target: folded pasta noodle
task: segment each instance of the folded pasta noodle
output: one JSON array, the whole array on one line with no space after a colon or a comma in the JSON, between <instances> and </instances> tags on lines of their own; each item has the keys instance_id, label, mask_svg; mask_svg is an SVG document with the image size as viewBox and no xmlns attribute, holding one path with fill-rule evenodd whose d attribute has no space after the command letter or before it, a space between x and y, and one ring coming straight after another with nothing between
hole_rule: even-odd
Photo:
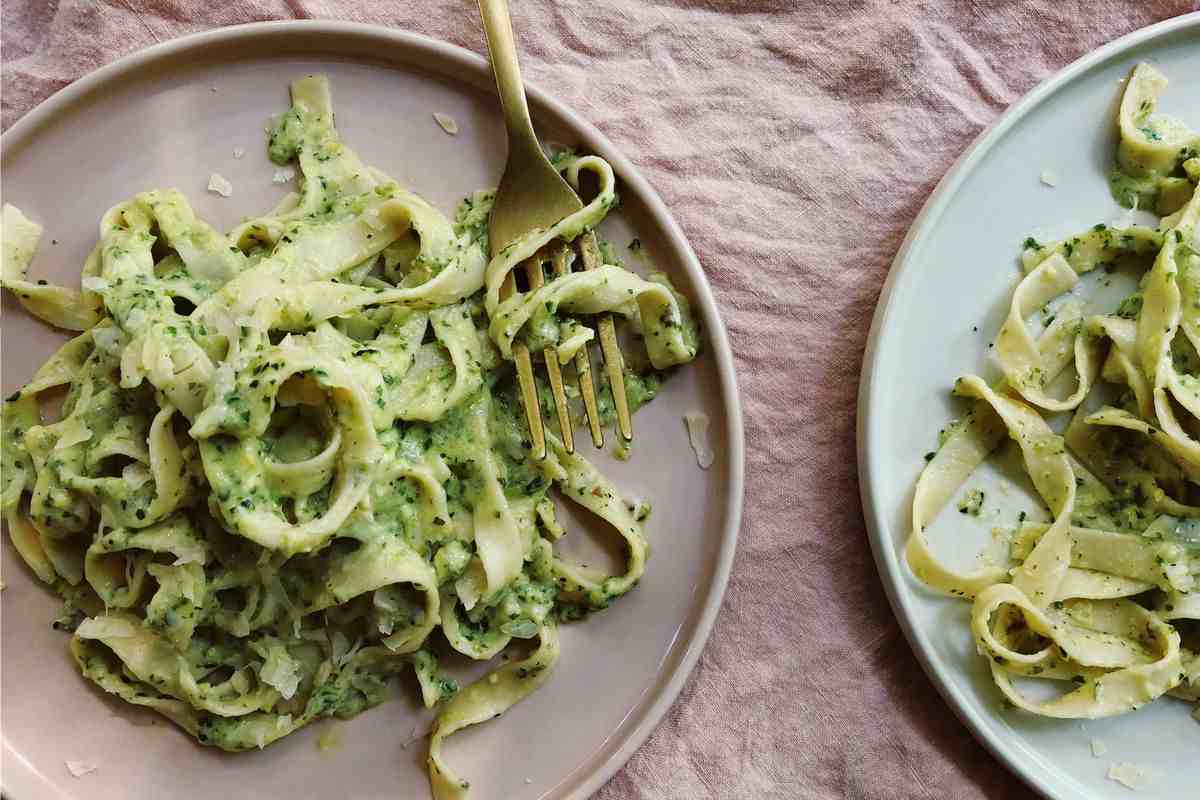
<instances>
[{"instance_id":1,"label":"folded pasta noodle","mask_svg":"<svg viewBox=\"0 0 1200 800\"><path fill-rule=\"evenodd\" d=\"M77 291L27 279L42 227L8 204L3 208L3 283L35 316L77 333L3 407L3 470L0 503L15 548L36 575L66 600L58 625L74 631L70 649L82 673L106 691L164 714L203 743L229 750L260 748L326 715L349 717L383 700L390 676L412 668L426 706L437 710L429 757L431 787L438 800L463 797L469 782L455 776L442 755L442 741L456 731L499 715L548 680L559 655L558 623L584 618L636 586L649 551L642 526L609 480L549 430L550 455L540 462L530 457L510 363L513 342L533 334L552 341L563 363L590 337L567 313L615 312L631 319L646 345L648 366L627 375L633 407L652 399L666 369L694 359L700 342L686 302L660 275L645 280L614 263L554 278L522 298L499 302L497 288L516 263L556 238L568 241L595 227L616 203L613 170L599 157L559 154L556 164L575 184L585 169L601 179L598 198L546 231L533 231L490 263L485 253L490 192L468 197L453 220L362 161L337 135L327 80L313 75L292 83L292 106L271 128L267 152L276 163L299 162L302 186L273 209L223 234L199 219L178 190L145 191L107 211ZM553 487L606 522L626 544L625 572L605 575L556 554L562 530L548 493ZM452 649L472 659L490 659L515 640L538 640L536 650L460 690L439 664L432 643L438 630ZM65 388L61 419L45 417L42 400Z\"/></svg>"},{"instance_id":2,"label":"folded pasta noodle","mask_svg":"<svg viewBox=\"0 0 1200 800\"><path fill-rule=\"evenodd\" d=\"M958 379L954 393L973 401L968 417L948 430L918 479L906 555L914 574L931 588L972 602L971 631L1000 691L1011 705L1039 715L1064 718L1095 718L1130 712L1166 694L1194 703L1200 698L1200 330L1200 137L1175 119L1156 113L1157 98L1167 81L1155 68L1141 63L1128 79L1116 121L1120 141L1110 182L1115 197L1126 205L1159 213L1159 225L1116 228L1104 224L1055 243L1027 239L1020 259L1023 272L994 345L1003 376L994 386L973 375ZM1026 472L1051 521L1022 521L1012 532L1007 562L965 570L950 567L927 535L927 527L976 470L1008 438L1018 445ZM1066 297L1088 272L1120 262L1144 269L1140 289L1107 314L1084 314L1078 299ZM1019 681L1031 678L1064 681L1067 691L1047 700L1032 694ZM1064 396L1048 389L1060 376L1074 372L1074 388ZM1036 334L1030 319L1050 303L1049 320Z\"/></svg>"}]
</instances>

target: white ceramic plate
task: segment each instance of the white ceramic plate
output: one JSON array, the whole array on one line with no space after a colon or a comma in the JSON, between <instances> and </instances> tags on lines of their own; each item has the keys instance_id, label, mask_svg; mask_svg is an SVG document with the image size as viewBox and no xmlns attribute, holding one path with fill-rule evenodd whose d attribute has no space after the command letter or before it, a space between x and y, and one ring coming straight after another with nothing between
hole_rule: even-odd
<instances>
[{"instance_id":1,"label":"white ceramic plate","mask_svg":"<svg viewBox=\"0 0 1200 800\"><path fill-rule=\"evenodd\" d=\"M274 185L263 132L269 116L287 109L289 80L320 70L331 77L339 129L367 163L381 167L447 212L468 192L497 183L503 164L504 135L489 69L481 57L449 45L379 27L309 22L263 24L220 30L159 45L112 64L56 94L3 136L4 198L47 226L34 277L75 282L104 210L142 189L173 186L183 189L201 216L222 227L273 205L287 188ZM728 576L740 519L743 468L742 427L729 345L700 265L657 195L595 127L538 91L529 92L534 122L545 136L608 158L618 174L623 205L602 230L622 252L634 235L694 302L706 331L706 348L700 360L671 379L658 399L636 417L633 459L624 464L598 454L600 464L626 492L654 500L648 534L655 551L639 589L584 624L565 626L561 662L548 684L500 719L452 737L447 758L473 785L474 798L583 798L607 780L646 737L679 692L711 629ZM170 724L108 698L79 676L67 653L68 638L50 627L59 606L5 545L2 644L4 794L14 800L133 798L427 797L424 738L408 742L430 722L408 680L392 700L348 722L323 721L260 752L231 755L197 745ZM63 338L33 320L5 297L2 348L4 394L22 384ZM717 462L702 472L691 453L680 414L692 408L709 413ZM214 170L231 180L235 193L226 200L204 190ZM65 760L94 761L100 769L77 780L65 768ZM433 111L455 117L460 133L451 138L434 123ZM336 746L319 753L317 737L332 730Z\"/></svg>"},{"instance_id":2,"label":"white ceramic plate","mask_svg":"<svg viewBox=\"0 0 1200 800\"><path fill-rule=\"evenodd\" d=\"M1173 80L1159 106L1200 130L1200 14L1189 15L1133 33L1081 59L1035 89L984 132L944 178L919 215L896 258L876 313L865 358L859 401L858 453L861 491L872 547L889 599L919 659L948 702L978 738L1028 783L1052 798L1124 798L1129 791L1104 777L1111 763L1131 761L1147 772L1141 797L1194 797L1200 778L1200 725L1190 717L1191 706L1166 698L1135 714L1097 722L1057 721L1001 709L1000 697L968 634L968 604L939 598L921 587L905 566L902 549L910 528L912 490L926 451L935 449L938 430L964 410L948 396L954 378L966 373L996 374L988 359L988 345L998 330L1019 273L1015 256L1027 235L1049 241L1126 215L1111 198L1104 178L1113 161L1116 141L1112 120L1122 78L1141 59L1155 63ZM991 526L1015 524L1015 507L1026 502L1019 487L989 492L985 513L962 551L973 553ZM971 486L1003 483L1004 470L989 470ZM941 519L960 530L965 517L950 512ZM1092 756L1093 738L1108 747L1102 758ZM1058 178L1054 189L1039 181L1044 170Z\"/></svg>"}]
</instances>

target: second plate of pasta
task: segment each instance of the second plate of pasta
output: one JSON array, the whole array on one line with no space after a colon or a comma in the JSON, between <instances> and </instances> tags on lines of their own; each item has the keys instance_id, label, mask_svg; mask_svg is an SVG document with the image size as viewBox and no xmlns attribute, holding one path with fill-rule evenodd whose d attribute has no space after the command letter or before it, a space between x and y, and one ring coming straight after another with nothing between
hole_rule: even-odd
<instances>
[{"instance_id":1,"label":"second plate of pasta","mask_svg":"<svg viewBox=\"0 0 1200 800\"><path fill-rule=\"evenodd\" d=\"M1021 776L1050 797L1119 797L1133 787L1158 797L1184 796L1199 777L1188 757L1200 739L1194 704L1199 696L1200 538L1196 534L1197 470L1194 317L1200 161L1200 20L1195 15L1138 32L1087 57L1036 89L983 136L941 183L906 240L880 304L864 369L859 436L864 503L876 557L893 605L933 679L974 732Z\"/></svg>"}]
</instances>

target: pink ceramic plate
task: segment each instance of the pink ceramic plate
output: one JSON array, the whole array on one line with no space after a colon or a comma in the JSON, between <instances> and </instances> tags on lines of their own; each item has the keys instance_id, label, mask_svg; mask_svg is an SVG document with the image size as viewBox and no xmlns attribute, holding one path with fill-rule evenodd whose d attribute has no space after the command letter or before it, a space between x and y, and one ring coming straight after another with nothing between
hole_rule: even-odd
<instances>
[{"instance_id":1,"label":"pink ceramic plate","mask_svg":"<svg viewBox=\"0 0 1200 800\"><path fill-rule=\"evenodd\" d=\"M449 213L465 194L497 182L504 162L504 132L488 66L480 56L440 42L380 27L322 22L252 24L178 39L122 59L59 92L2 136L4 197L47 228L32 276L74 283L105 209L145 188L178 187L204 219L225 227L272 206L287 188L273 184L262 131L269 116L286 109L288 81L320 70L331 78L339 130L360 155ZM662 718L699 656L721 601L733 556L741 511L743 464L742 428L731 352L701 266L657 195L607 139L575 113L536 90L529 91L535 125L545 136L601 155L615 166L623 204L601 230L622 253L633 236L691 299L707 333L704 355L669 381L658 399L637 416L633 458L623 463L596 453L600 465L625 491L654 501L648 532L654 552L638 590L587 622L564 628L561 664L545 687L501 718L451 738L447 756L478 798L586 798L614 773ZM59 605L5 545L2 628L3 790L12 800L138 798L426 797L425 740L414 736L429 727L410 681L401 685L396 698L348 722L325 721L258 752L232 755L201 747L169 723L111 699L81 679L67 652L67 636L50 628ZM25 382L64 337L29 317L5 297L2 345L4 394ZM697 468L681 417L692 409L709 414L716 462L707 472ZM212 171L229 178L235 190L228 199L204 191ZM459 135L450 137L433 121L433 111L455 117ZM76 779L65 766L66 760L94 762L98 770ZM316 744L324 733L337 743L324 752Z\"/></svg>"}]
</instances>

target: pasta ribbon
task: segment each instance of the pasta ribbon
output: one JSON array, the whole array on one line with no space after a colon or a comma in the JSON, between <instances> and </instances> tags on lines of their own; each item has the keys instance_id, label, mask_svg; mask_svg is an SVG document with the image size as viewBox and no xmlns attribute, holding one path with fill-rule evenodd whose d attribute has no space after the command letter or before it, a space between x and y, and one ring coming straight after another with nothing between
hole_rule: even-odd
<instances>
[{"instance_id":1,"label":"pasta ribbon","mask_svg":"<svg viewBox=\"0 0 1200 800\"><path fill-rule=\"evenodd\" d=\"M20 210L9 204L4 204L0 221L0 241L4 242L0 256L0 285L11 291L25 309L35 316L54 326L70 331L85 331L99 322L100 316L96 298L93 294L50 285L44 281L30 282L26 275L42 233L42 226L26 218ZM95 260L90 258L84 269L84 276L95 274Z\"/></svg>"},{"instance_id":2,"label":"pasta ribbon","mask_svg":"<svg viewBox=\"0 0 1200 800\"><path fill-rule=\"evenodd\" d=\"M1133 711L1178 685L1181 673L1179 634L1152 613L1131 602L1119 599L1064 603L1062 610L1038 608L1016 585L996 584L979 595L972 610L972 628L977 642L992 661L992 676L1007 699L1019 708L1049 717L1094 719ZM1029 700L1014 687L1010 675L1015 674L1073 680L1079 687L1056 699L1042 702ZM1008 631L1019 618L1022 638L1027 630L1050 641L1049 645L1031 655L1010 646L1016 643ZM1011 607L1018 617L1001 613Z\"/></svg>"},{"instance_id":3,"label":"pasta ribbon","mask_svg":"<svg viewBox=\"0 0 1200 800\"><path fill-rule=\"evenodd\" d=\"M435 800L461 800L470 786L469 782L458 778L444 763L441 757L441 746L446 738L464 728L498 716L538 688L549 676L559 657L559 641L556 627L552 624L542 627L539 633L540 645L531 656L526 659L500 667L462 691L443 708L435 721L430 743L429 762L430 781Z\"/></svg>"},{"instance_id":4,"label":"pasta ribbon","mask_svg":"<svg viewBox=\"0 0 1200 800\"><path fill-rule=\"evenodd\" d=\"M1079 378L1077 390L1063 401L1046 396L1043 388L1050 376L1038 346L1024 324L1025 318L1055 297L1072 288L1079 279L1061 254L1055 254L1044 261L1023 279L1014 293L1008 318L997 339L996 347L1006 379L1028 402L1050 411L1068 410L1077 406L1088 393L1100 369L1100 340L1083 332L1081 324L1073 326L1061 325L1055 329L1055 337L1061 341L1058 348L1068 348L1073 341L1073 356ZM1065 312L1078 319L1079 311L1071 309ZM1056 360L1063 360L1062 355L1055 352Z\"/></svg>"}]
</instances>

